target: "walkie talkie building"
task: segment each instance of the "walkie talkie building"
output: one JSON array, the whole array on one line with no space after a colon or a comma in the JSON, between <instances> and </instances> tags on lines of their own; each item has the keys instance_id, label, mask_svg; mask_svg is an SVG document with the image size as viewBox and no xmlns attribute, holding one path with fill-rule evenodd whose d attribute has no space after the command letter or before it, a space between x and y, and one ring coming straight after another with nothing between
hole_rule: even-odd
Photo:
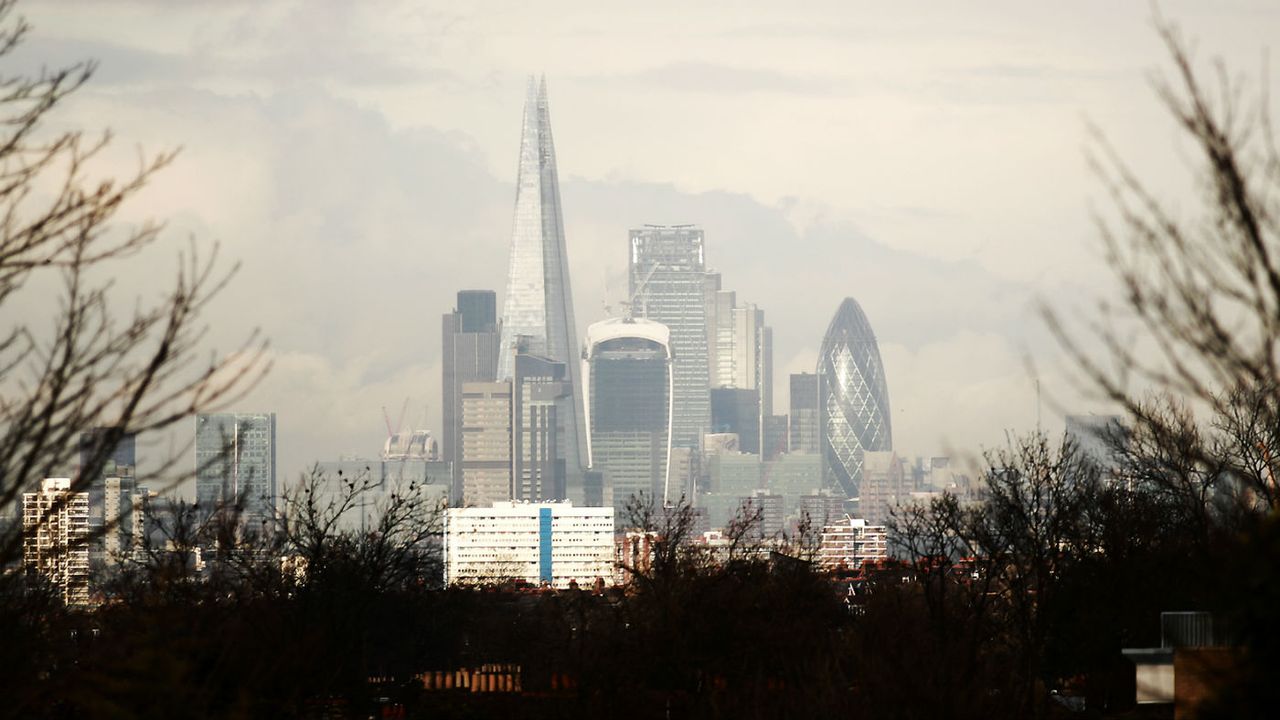
<instances>
[{"instance_id":1,"label":"walkie talkie building","mask_svg":"<svg viewBox=\"0 0 1280 720\"><path fill-rule=\"evenodd\" d=\"M818 364L820 441L826 478L829 485L840 490L849 498L859 498L864 460L865 451L887 451L892 449L890 407L884 369L874 334L864 312L854 299L845 297L828 327L822 345Z\"/></svg>"}]
</instances>

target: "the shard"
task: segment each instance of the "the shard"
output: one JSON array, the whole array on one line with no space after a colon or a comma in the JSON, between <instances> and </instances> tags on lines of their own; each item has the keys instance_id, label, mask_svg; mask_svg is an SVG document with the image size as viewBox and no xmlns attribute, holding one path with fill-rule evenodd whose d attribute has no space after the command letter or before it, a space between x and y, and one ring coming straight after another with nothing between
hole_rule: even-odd
<instances>
[{"instance_id":1,"label":"the shard","mask_svg":"<svg viewBox=\"0 0 1280 720\"><path fill-rule=\"evenodd\" d=\"M561 457L566 460L570 498L575 500L581 485L575 482L583 465L582 451L584 430L580 405L582 395L579 357L554 148L550 123L545 77L540 83L530 78L524 111L514 219L499 349L498 380L510 380L514 373L515 350L565 363L573 393L560 414L563 424Z\"/></svg>"}]
</instances>

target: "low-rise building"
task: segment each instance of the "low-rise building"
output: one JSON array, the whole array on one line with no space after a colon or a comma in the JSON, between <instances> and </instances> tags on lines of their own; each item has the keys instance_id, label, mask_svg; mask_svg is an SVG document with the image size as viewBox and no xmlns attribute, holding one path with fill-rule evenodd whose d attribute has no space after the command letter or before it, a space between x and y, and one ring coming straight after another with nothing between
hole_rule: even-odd
<instances>
[{"instance_id":1,"label":"low-rise building","mask_svg":"<svg viewBox=\"0 0 1280 720\"><path fill-rule=\"evenodd\" d=\"M600 579L611 583L614 573L614 509L610 507L576 507L570 502L531 503L504 501L485 507L450 508L445 514L445 584L494 584L513 580L565 589L574 583L585 589Z\"/></svg>"},{"instance_id":2,"label":"low-rise building","mask_svg":"<svg viewBox=\"0 0 1280 720\"><path fill-rule=\"evenodd\" d=\"M849 569L858 569L866 562L883 560L888 557L886 527L871 525L865 520L860 518L852 518L847 515L837 522L826 526L822 530L818 556L819 565L827 569L834 569L842 566Z\"/></svg>"}]
</instances>

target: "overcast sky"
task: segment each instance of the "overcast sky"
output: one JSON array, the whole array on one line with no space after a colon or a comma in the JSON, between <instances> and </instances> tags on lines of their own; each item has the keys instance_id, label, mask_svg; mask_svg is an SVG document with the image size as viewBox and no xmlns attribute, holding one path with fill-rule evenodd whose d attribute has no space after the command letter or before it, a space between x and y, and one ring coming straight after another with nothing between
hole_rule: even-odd
<instances>
[{"instance_id":1,"label":"overcast sky","mask_svg":"<svg viewBox=\"0 0 1280 720\"><path fill-rule=\"evenodd\" d=\"M440 320L459 288L504 288L525 77L547 75L579 332L625 292L627 229L643 223L698 223L705 229L709 262L741 299L758 303L775 329L776 407L786 408L786 374L813 368L822 334L843 296L856 297L876 330L888 377L896 450L908 456L1000 445L1006 431L1034 429L1038 403L1027 357L1035 362L1046 394L1045 429L1061 428L1058 408L1077 413L1102 409L1067 384L1035 308L1038 299L1081 313L1110 286L1091 213L1107 201L1086 163L1087 123L1097 124L1162 198L1192 214L1185 182L1194 158L1151 92L1151 75L1169 69L1146 2L795 3L335 2L58 2L21 2L34 31L6 70L97 59L99 74L57 116L62 125L115 132L112 172L133 169L139 152L183 147L180 159L124 211L124 220L167 219L166 240L123 270L120 285L148 298L189 237L221 244L244 268L209 314L215 347L229 351L255 325L271 339L274 371L236 410L278 412L281 470L290 478L313 460L377 453L383 438L382 406L395 417L408 397L410 422L440 425ZM1192 37L1202 67L1218 56L1256 84L1280 27L1280 4L1257 2L1162 2L1159 9Z\"/></svg>"}]
</instances>

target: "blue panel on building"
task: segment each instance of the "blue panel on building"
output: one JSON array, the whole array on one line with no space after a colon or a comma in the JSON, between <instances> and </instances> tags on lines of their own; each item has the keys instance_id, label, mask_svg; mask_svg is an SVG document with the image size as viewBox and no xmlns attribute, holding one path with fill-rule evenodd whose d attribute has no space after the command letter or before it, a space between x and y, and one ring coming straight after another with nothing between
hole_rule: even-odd
<instances>
[{"instance_id":1,"label":"blue panel on building","mask_svg":"<svg viewBox=\"0 0 1280 720\"><path fill-rule=\"evenodd\" d=\"M540 509L539 518L540 523L539 532L539 547L540 551L539 574L541 582L552 583L552 508L544 507Z\"/></svg>"}]
</instances>

